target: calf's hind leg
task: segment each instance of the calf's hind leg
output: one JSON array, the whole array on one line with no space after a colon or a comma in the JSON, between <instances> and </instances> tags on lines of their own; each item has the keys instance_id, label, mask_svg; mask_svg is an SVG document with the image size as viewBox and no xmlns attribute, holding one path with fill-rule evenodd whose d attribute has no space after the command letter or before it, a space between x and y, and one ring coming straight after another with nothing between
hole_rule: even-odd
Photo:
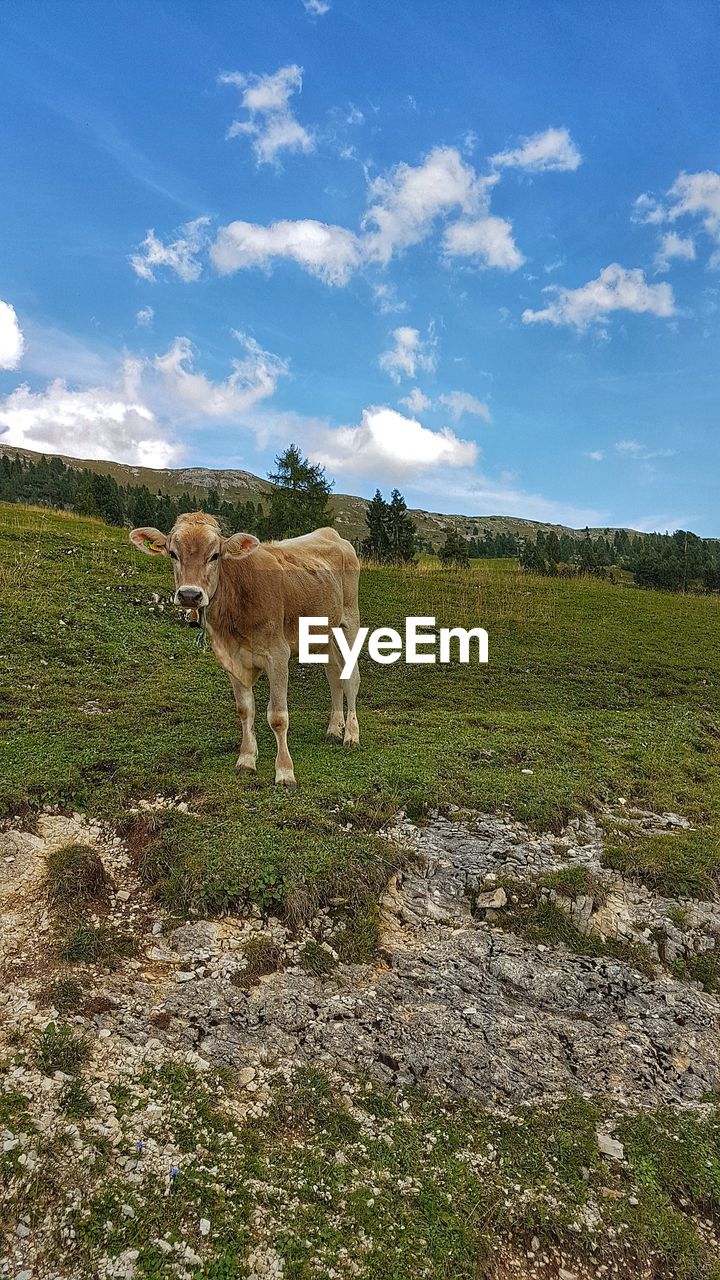
<instances>
[{"instance_id":1,"label":"calf's hind leg","mask_svg":"<svg viewBox=\"0 0 720 1280\"><path fill-rule=\"evenodd\" d=\"M350 676L340 682L344 693L347 705L347 711L343 743L344 747L358 747L360 740L360 733L356 710L356 703L360 680L359 668L357 662ZM349 644L353 645L355 641L359 627L359 620L356 616L343 620L343 630Z\"/></svg>"},{"instance_id":2,"label":"calf's hind leg","mask_svg":"<svg viewBox=\"0 0 720 1280\"><path fill-rule=\"evenodd\" d=\"M333 639L330 640L328 662L325 669L331 696L331 713L326 736L328 742L342 742L345 723L343 704L343 685L340 678L343 660Z\"/></svg>"}]
</instances>

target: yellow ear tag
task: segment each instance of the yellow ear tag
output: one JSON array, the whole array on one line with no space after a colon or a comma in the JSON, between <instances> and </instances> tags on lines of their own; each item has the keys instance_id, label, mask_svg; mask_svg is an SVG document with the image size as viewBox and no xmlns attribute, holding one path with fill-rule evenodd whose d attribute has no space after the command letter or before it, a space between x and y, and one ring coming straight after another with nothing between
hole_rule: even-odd
<instances>
[{"instance_id":1,"label":"yellow ear tag","mask_svg":"<svg viewBox=\"0 0 720 1280\"><path fill-rule=\"evenodd\" d=\"M154 552L158 552L162 549L150 539L143 539L144 547Z\"/></svg>"}]
</instances>

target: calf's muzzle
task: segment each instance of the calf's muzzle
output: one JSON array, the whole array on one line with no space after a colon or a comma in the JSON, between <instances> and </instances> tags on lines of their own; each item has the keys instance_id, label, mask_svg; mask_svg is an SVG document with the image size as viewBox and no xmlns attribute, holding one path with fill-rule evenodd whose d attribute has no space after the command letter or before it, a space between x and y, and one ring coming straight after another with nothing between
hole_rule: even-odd
<instances>
[{"instance_id":1,"label":"calf's muzzle","mask_svg":"<svg viewBox=\"0 0 720 1280\"><path fill-rule=\"evenodd\" d=\"M175 595L175 603L186 608L197 608L205 606L208 602L206 593L203 589L191 586L182 586L177 589Z\"/></svg>"}]
</instances>

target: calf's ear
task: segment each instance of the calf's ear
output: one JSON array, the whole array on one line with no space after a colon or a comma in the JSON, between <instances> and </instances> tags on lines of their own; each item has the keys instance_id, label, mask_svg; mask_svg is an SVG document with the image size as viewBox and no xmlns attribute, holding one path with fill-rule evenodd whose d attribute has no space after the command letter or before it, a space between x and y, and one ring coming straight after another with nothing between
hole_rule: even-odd
<instances>
[{"instance_id":1,"label":"calf's ear","mask_svg":"<svg viewBox=\"0 0 720 1280\"><path fill-rule=\"evenodd\" d=\"M167 537L155 528L146 527L132 530L129 535L131 543L139 550L149 555L162 555L167 554Z\"/></svg>"},{"instance_id":2,"label":"calf's ear","mask_svg":"<svg viewBox=\"0 0 720 1280\"><path fill-rule=\"evenodd\" d=\"M235 557L241 557L247 555L259 545L259 541L254 535L244 532L238 532L223 541L222 548L223 554L229 554Z\"/></svg>"}]
</instances>

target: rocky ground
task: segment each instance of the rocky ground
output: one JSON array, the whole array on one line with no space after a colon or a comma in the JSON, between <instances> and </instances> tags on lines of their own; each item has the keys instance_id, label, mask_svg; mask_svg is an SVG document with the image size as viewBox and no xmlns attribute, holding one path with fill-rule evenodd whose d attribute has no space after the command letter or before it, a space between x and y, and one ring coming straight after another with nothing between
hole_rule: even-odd
<instances>
[{"instance_id":1,"label":"rocky ground","mask_svg":"<svg viewBox=\"0 0 720 1280\"><path fill-rule=\"evenodd\" d=\"M678 814L655 815L626 808L573 820L561 836L534 833L506 817L459 812L432 816L424 827L400 819L386 835L396 844L402 869L392 878L380 903L380 952L371 964L344 964L337 958L337 913L328 907L297 934L277 919L260 915L179 922L168 920L138 878L130 851L114 832L77 814L45 813L29 831L21 821L0 833L0 964L5 979L0 997L0 1048L7 1090L25 1099L31 1123L22 1127L0 1116L10 1186L39 1174L38 1134L71 1146L79 1163L95 1159L85 1133L112 1147L128 1139L117 1103L117 1082L182 1063L201 1073L227 1067L238 1087L231 1104L238 1122L263 1116L272 1099L273 1081L307 1068L396 1088L419 1087L438 1097L476 1101L508 1117L527 1104L555 1104L569 1092L604 1101L597 1125L598 1152L608 1162L624 1160L615 1122L625 1109L668 1105L692 1110L720 1086L720 998L680 976L696 957L714 954L720 935L720 908L717 903L665 898L603 865L604 834L609 825L631 839L634 832L671 832L686 824ZM108 877L105 898L91 912L86 925L134 943L118 949L112 964L71 963L57 946L58 914L47 890L48 857L71 845L96 851ZM15 1280L75 1276L52 1251L59 1238L72 1245L67 1204L38 1224L21 1201L12 1209L0 1273ZM84 1129L61 1106L74 1074L26 1048L49 1040L62 1022L85 1045L89 1116ZM538 1247L519 1260L507 1253L507 1274L563 1275L563 1259ZM181 1147L139 1139L146 1165L160 1179L183 1164ZM212 1224L202 1217L196 1244L166 1243L176 1275L193 1274ZM283 1261L268 1241L248 1252L238 1276L281 1276ZM87 1275L135 1275L137 1249L96 1260ZM137 1178L137 1157L126 1166L129 1179ZM159 797L156 806L185 803ZM586 1274L603 1275L601 1261Z\"/></svg>"}]
</instances>

